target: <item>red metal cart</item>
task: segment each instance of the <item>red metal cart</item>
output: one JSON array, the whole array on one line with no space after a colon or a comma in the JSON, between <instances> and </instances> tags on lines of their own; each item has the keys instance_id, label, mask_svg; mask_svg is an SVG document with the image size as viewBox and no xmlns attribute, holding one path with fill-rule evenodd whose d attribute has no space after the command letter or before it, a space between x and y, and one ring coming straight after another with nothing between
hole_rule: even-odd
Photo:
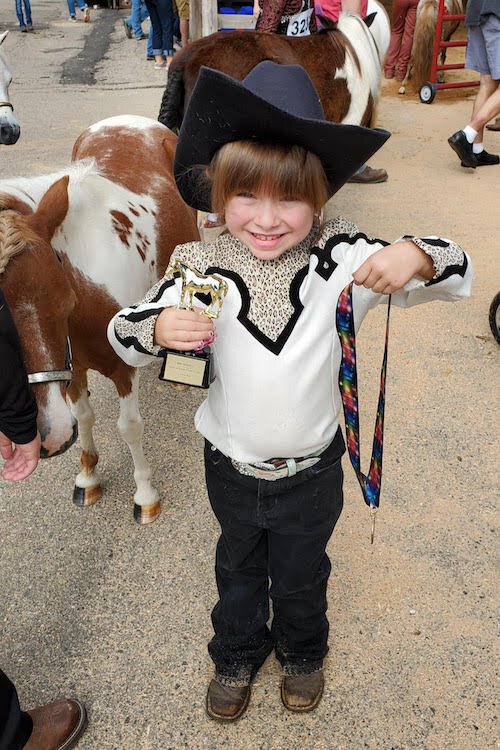
<instances>
[{"instance_id":1,"label":"red metal cart","mask_svg":"<svg viewBox=\"0 0 500 750\"><path fill-rule=\"evenodd\" d=\"M439 64L438 59L441 50L451 47L466 47L467 40L451 41L441 41L443 23L447 21L464 21L465 14L448 14L445 7L445 0L438 0L435 36L433 50L430 76L430 80L421 86L419 93L420 99L423 103L431 104L439 90L469 87L474 87L480 85L478 80L443 83L437 83L437 76L439 71L465 69L465 63L447 64Z\"/></svg>"}]
</instances>

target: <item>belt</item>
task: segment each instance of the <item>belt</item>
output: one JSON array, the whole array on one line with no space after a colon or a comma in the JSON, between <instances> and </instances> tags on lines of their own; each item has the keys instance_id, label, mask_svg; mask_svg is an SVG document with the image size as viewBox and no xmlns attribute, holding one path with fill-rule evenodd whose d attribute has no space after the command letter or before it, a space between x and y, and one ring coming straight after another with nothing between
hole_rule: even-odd
<instances>
[{"instance_id":1,"label":"belt","mask_svg":"<svg viewBox=\"0 0 500 750\"><path fill-rule=\"evenodd\" d=\"M258 479L263 479L269 481L273 481L284 478L293 477L299 472L314 465L320 461L321 454L329 447L330 443L317 451L306 456L297 458L277 458L269 459L263 462L250 463L243 463L231 459L232 466L241 474Z\"/></svg>"}]
</instances>

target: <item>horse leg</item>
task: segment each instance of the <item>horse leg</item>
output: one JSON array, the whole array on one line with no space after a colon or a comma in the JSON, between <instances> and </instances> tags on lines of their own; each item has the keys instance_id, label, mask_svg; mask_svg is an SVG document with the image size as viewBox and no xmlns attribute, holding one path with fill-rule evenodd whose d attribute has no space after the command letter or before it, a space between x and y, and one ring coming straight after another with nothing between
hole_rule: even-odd
<instances>
[{"instance_id":1,"label":"horse leg","mask_svg":"<svg viewBox=\"0 0 500 750\"><path fill-rule=\"evenodd\" d=\"M82 449L81 458L81 470L75 480L75 485L73 493L73 502L79 506L90 506L97 502L102 496L101 480L96 468L98 460L98 454L94 442L92 429L95 421L95 415L90 403L87 385L87 371L74 372L72 383L68 390L68 394L72 413L78 422L79 436Z\"/></svg>"},{"instance_id":2,"label":"horse leg","mask_svg":"<svg viewBox=\"0 0 500 750\"><path fill-rule=\"evenodd\" d=\"M158 493L151 483L151 469L144 455L142 442L144 429L143 420L139 410L138 397L139 374L137 370L132 378L130 394L120 397L120 412L118 422L118 428L122 439L126 442L131 454L134 465L134 477L137 489L134 495L134 518L138 523L143 524L151 523L159 516L161 509Z\"/></svg>"}]
</instances>

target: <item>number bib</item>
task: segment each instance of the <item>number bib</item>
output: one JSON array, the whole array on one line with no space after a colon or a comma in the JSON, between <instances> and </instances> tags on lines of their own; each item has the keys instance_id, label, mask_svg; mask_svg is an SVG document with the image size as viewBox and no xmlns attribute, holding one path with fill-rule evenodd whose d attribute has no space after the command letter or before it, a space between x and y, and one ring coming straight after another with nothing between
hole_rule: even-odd
<instances>
[{"instance_id":1,"label":"number bib","mask_svg":"<svg viewBox=\"0 0 500 750\"><path fill-rule=\"evenodd\" d=\"M293 37L310 35L310 21L313 10L312 8L292 15L289 19L286 31L286 36L295 36Z\"/></svg>"}]
</instances>

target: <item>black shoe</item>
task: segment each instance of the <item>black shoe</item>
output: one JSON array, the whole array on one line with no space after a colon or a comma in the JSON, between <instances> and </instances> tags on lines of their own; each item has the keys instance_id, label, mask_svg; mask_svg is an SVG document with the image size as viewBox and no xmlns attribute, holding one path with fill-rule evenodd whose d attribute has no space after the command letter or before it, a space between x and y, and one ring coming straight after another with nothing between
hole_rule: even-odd
<instances>
[{"instance_id":1,"label":"black shoe","mask_svg":"<svg viewBox=\"0 0 500 750\"><path fill-rule=\"evenodd\" d=\"M461 162L465 167L476 168L477 164L476 155L473 153L472 144L468 142L467 138L463 130L458 131L448 138L448 142L451 147L457 154L461 160Z\"/></svg>"},{"instance_id":2,"label":"black shoe","mask_svg":"<svg viewBox=\"0 0 500 750\"><path fill-rule=\"evenodd\" d=\"M478 154L474 154L475 159L476 163L476 167L486 166L491 165L498 165L500 162L500 156L491 154L484 150ZM461 165L464 167L469 166L461 162Z\"/></svg>"},{"instance_id":3,"label":"black shoe","mask_svg":"<svg viewBox=\"0 0 500 750\"><path fill-rule=\"evenodd\" d=\"M146 56L146 60L149 61L154 61L156 56L147 54Z\"/></svg>"},{"instance_id":4,"label":"black shoe","mask_svg":"<svg viewBox=\"0 0 500 750\"><path fill-rule=\"evenodd\" d=\"M123 21L123 25L125 33L127 38L130 39L132 38L132 30L131 28L125 19Z\"/></svg>"}]
</instances>

